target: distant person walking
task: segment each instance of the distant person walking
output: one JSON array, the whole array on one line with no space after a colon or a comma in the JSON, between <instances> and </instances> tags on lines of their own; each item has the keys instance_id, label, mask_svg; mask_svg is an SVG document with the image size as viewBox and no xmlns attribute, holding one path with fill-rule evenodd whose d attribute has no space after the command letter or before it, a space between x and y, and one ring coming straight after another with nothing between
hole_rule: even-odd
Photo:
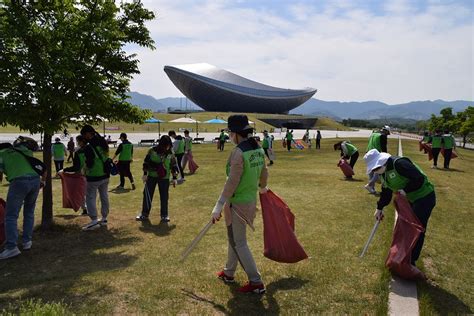
<instances>
[{"instance_id":1,"label":"distant person walking","mask_svg":"<svg viewBox=\"0 0 474 316\"><path fill-rule=\"evenodd\" d=\"M181 135L177 135L175 131L173 130L172 130L168 132L168 136L169 136L174 140L172 145L172 149L175 156L177 160L178 167L181 178L181 181L184 181L184 172L182 166L182 161L185 151L185 143L183 138Z\"/></svg>"},{"instance_id":2,"label":"distant person walking","mask_svg":"<svg viewBox=\"0 0 474 316\"><path fill-rule=\"evenodd\" d=\"M131 164L133 160L133 145L127 138L127 133L121 133L120 136L121 143L118 147L113 158L112 159L117 165L120 177L120 183L116 189L120 190L124 190L125 181L125 177L128 177L130 181L132 190L135 190L136 187L134 183L134 179L131 170ZM118 155L118 161L116 159Z\"/></svg>"},{"instance_id":3,"label":"distant person walking","mask_svg":"<svg viewBox=\"0 0 474 316\"><path fill-rule=\"evenodd\" d=\"M220 135L219 134L218 145L219 145L218 148L220 151L223 151L227 136L224 132L224 129L222 129Z\"/></svg>"},{"instance_id":4,"label":"distant person walking","mask_svg":"<svg viewBox=\"0 0 474 316\"><path fill-rule=\"evenodd\" d=\"M192 144L193 138L191 137L190 136L189 130L185 130L184 133L184 155L182 160L181 163L182 170L185 170L187 164L190 158L191 156L192 158Z\"/></svg>"},{"instance_id":5,"label":"distant person walking","mask_svg":"<svg viewBox=\"0 0 474 316\"><path fill-rule=\"evenodd\" d=\"M273 157L273 155L272 150L273 152L273 140L271 136L270 137L267 130L264 130L263 134L262 149L264 150L265 154L268 158L270 162L269 161L269 165L273 165L274 162L273 161L271 156L270 155L271 153Z\"/></svg>"},{"instance_id":6,"label":"distant person walking","mask_svg":"<svg viewBox=\"0 0 474 316\"><path fill-rule=\"evenodd\" d=\"M55 143L53 143L51 149L55 166L56 172L56 174L61 170L63 169L64 161L66 152L66 148L64 144L61 141L59 137L55 137Z\"/></svg>"},{"instance_id":7,"label":"distant person walking","mask_svg":"<svg viewBox=\"0 0 474 316\"><path fill-rule=\"evenodd\" d=\"M449 169L449 167L452 155L453 150L456 146L455 142L455 138L453 136L449 131L450 130L445 130L442 139L444 155L444 169Z\"/></svg>"},{"instance_id":8,"label":"distant person walking","mask_svg":"<svg viewBox=\"0 0 474 316\"><path fill-rule=\"evenodd\" d=\"M390 127L385 126L379 131L373 132L370 137L368 141L367 152L372 149L376 149L380 152L387 153L387 137L390 133ZM376 173L369 173L369 182L364 186L367 191L372 194L376 194L375 185L380 176Z\"/></svg>"},{"instance_id":9,"label":"distant person walking","mask_svg":"<svg viewBox=\"0 0 474 316\"><path fill-rule=\"evenodd\" d=\"M433 161L433 165L432 167L433 169L437 169L438 158L443 144L443 137L441 131L442 130L435 130L435 134L431 136L430 142L432 146Z\"/></svg>"},{"instance_id":10,"label":"distant person walking","mask_svg":"<svg viewBox=\"0 0 474 316\"><path fill-rule=\"evenodd\" d=\"M320 130L317 130L316 141L316 149L320 149L321 148L320 144L321 142L321 138L322 138Z\"/></svg>"},{"instance_id":11,"label":"distant person walking","mask_svg":"<svg viewBox=\"0 0 474 316\"><path fill-rule=\"evenodd\" d=\"M290 152L292 147L291 146L294 140L293 139L293 132L292 130L288 130L286 133L285 137L286 141L287 148L288 152Z\"/></svg>"},{"instance_id":12,"label":"distant person walking","mask_svg":"<svg viewBox=\"0 0 474 316\"><path fill-rule=\"evenodd\" d=\"M70 137L70 139L68 143L67 144L67 149L69 153L67 160L68 163L73 160L74 153L75 151L75 147L74 138L72 137Z\"/></svg>"}]
</instances>

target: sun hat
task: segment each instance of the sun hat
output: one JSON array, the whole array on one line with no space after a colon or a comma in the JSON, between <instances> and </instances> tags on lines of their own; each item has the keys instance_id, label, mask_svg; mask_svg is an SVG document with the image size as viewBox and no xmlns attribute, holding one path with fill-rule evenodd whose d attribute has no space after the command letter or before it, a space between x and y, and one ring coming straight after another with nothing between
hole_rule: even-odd
<instances>
[{"instance_id":1,"label":"sun hat","mask_svg":"<svg viewBox=\"0 0 474 316\"><path fill-rule=\"evenodd\" d=\"M389 135L390 133L391 128L387 125L385 125L382 129L382 130L387 132Z\"/></svg>"},{"instance_id":2,"label":"sun hat","mask_svg":"<svg viewBox=\"0 0 474 316\"><path fill-rule=\"evenodd\" d=\"M387 160L391 157L391 155L383 152L381 153L376 149L371 149L365 154L364 159L366 163L367 167L367 169L366 173L369 174L375 169L380 167L386 164Z\"/></svg>"},{"instance_id":3,"label":"sun hat","mask_svg":"<svg viewBox=\"0 0 474 316\"><path fill-rule=\"evenodd\" d=\"M239 114L240 115L232 115L228 117L228 127L229 131L234 132L240 132L245 130L252 129L252 128L249 124L247 115L243 115Z\"/></svg>"}]
</instances>

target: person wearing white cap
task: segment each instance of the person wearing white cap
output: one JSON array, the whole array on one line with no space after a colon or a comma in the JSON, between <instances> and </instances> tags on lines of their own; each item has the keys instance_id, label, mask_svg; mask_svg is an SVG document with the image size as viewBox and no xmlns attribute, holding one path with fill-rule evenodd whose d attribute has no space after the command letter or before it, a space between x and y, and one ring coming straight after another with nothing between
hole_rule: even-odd
<instances>
[{"instance_id":1,"label":"person wearing white cap","mask_svg":"<svg viewBox=\"0 0 474 316\"><path fill-rule=\"evenodd\" d=\"M387 137L390 133L390 126L385 126L379 131L373 132L369 139L367 148L366 153L372 149L376 149L380 152L387 153ZM375 184L379 178L379 175L375 173L369 173L369 182L364 186L371 194L375 194L376 192L375 188Z\"/></svg>"},{"instance_id":2,"label":"person wearing white cap","mask_svg":"<svg viewBox=\"0 0 474 316\"><path fill-rule=\"evenodd\" d=\"M406 196L414 213L426 230L428 221L432 211L436 204L436 199L434 186L420 168L409 159L405 157L392 156L387 153L380 153L377 149L372 149L365 154L364 159L367 165L367 174L372 172L380 175L382 182L382 191L376 207L375 218L379 221L383 219L383 208L390 203L394 190ZM411 259L413 266L420 255L424 240L425 232L421 234L412 252Z\"/></svg>"}]
</instances>

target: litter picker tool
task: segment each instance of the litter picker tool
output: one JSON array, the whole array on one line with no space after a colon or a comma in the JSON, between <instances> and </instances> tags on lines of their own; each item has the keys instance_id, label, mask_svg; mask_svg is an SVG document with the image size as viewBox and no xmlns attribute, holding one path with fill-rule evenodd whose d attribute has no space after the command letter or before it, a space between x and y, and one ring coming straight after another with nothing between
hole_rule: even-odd
<instances>
[{"instance_id":1,"label":"litter picker tool","mask_svg":"<svg viewBox=\"0 0 474 316\"><path fill-rule=\"evenodd\" d=\"M380 222L381 221L377 220L374 225L369 237L366 243L362 252L359 257L362 258L365 254L375 234L380 223Z\"/></svg>"},{"instance_id":2,"label":"litter picker tool","mask_svg":"<svg viewBox=\"0 0 474 316\"><path fill-rule=\"evenodd\" d=\"M185 249L181 255L181 257L180 262L184 262L184 261L192 251L197 245L207 232L212 226L213 224L212 220L210 220L199 233L194 239L189 246Z\"/></svg>"}]
</instances>

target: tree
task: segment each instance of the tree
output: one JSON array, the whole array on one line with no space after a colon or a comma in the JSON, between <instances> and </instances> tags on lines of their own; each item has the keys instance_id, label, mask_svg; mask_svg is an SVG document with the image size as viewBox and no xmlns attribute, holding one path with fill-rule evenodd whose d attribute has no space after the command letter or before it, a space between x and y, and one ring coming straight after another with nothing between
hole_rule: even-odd
<instances>
[{"instance_id":1,"label":"tree","mask_svg":"<svg viewBox=\"0 0 474 316\"><path fill-rule=\"evenodd\" d=\"M465 148L465 143L466 145L468 135L472 133L474 133L474 107L470 106L469 106L465 111L457 113L457 117L459 121L459 125L460 125L458 133L463 137L463 148Z\"/></svg>"},{"instance_id":2,"label":"tree","mask_svg":"<svg viewBox=\"0 0 474 316\"><path fill-rule=\"evenodd\" d=\"M44 144L43 159L48 167L48 178L43 193L42 228L48 228L53 222L51 175L51 138L54 133L61 130L71 123L71 118L86 114L93 122L98 115L113 121L118 120L134 123L140 123L150 115L149 111L143 111L127 102L127 94L132 76L139 73L136 55L126 53L122 48L128 44L135 44L152 49L154 44L144 22L154 19L154 13L145 9L139 0L129 1L118 5L112 0L17 1L13 0L4 0L0 7L0 114L0 125L12 124L32 133L44 132Z\"/></svg>"}]
</instances>

